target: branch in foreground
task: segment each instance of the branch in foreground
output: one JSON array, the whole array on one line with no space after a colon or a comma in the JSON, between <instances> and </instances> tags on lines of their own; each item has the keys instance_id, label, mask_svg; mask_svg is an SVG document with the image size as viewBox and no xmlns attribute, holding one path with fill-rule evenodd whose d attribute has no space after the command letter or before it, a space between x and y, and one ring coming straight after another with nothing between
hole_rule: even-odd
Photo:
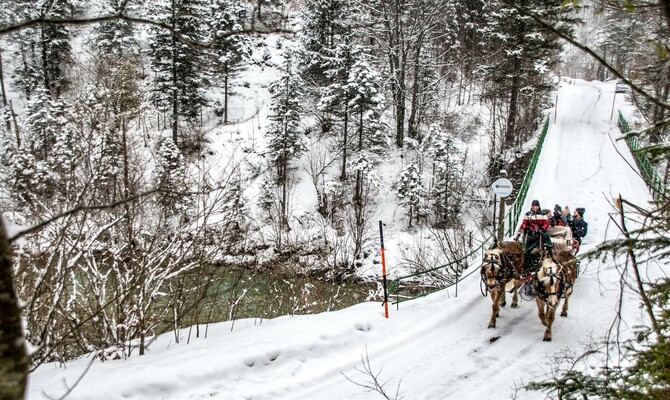
<instances>
[{"instance_id":1,"label":"branch in foreground","mask_svg":"<svg viewBox=\"0 0 670 400\"><path fill-rule=\"evenodd\" d=\"M8 238L9 242L12 243L18 239L29 234L34 233L40 230L51 223L58 220L73 214L84 211L95 211L115 208L126 203L131 202L150 195L160 191L160 189L156 188L112 203L100 205L95 205L89 206L81 205L54 216L31 227L20 231Z\"/></svg>"},{"instance_id":2,"label":"branch in foreground","mask_svg":"<svg viewBox=\"0 0 670 400\"><path fill-rule=\"evenodd\" d=\"M230 37L238 35L261 34L281 33L290 34L295 34L296 32L292 30L278 28L265 30L259 29L254 26L249 28L232 31L213 37L211 41L207 42L201 42L195 41L185 36L178 32L171 26L167 24L143 18L130 16L122 13L116 13L108 15L86 18L74 18L62 19L46 18L42 17L25 21L15 24L0 28L0 37L15 33L25 29L43 25L52 26L59 26L63 25L76 26L88 25L121 20L133 24L147 25L157 27L168 31L180 42L187 45L202 49L208 49L213 48L217 41Z\"/></svg>"},{"instance_id":3,"label":"branch in foreground","mask_svg":"<svg viewBox=\"0 0 670 400\"><path fill-rule=\"evenodd\" d=\"M355 367L355 370L369 377L369 381L362 383L356 381L348 377L347 375L340 371L341 374L349 381L356 385L364 388L368 391L373 391L379 393L385 400L400 400L404 397L399 395L400 381L399 382L394 396L390 397L386 392L384 388L387 382L380 382L379 375L381 374L382 368L376 374L372 370L367 349L366 346L365 356L361 355L361 361L363 365L363 370Z\"/></svg>"}]
</instances>

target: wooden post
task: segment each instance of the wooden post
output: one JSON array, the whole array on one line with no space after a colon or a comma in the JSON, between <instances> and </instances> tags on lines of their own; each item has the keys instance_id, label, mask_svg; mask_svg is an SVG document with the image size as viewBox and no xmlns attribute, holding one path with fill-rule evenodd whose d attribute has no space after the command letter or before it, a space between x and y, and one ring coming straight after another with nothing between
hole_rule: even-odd
<instances>
[{"instance_id":1,"label":"wooden post","mask_svg":"<svg viewBox=\"0 0 670 400\"><path fill-rule=\"evenodd\" d=\"M388 299L387 282L385 262L384 246L383 233L383 225L380 219L379 225L381 244L381 250L382 272L383 281L384 299L384 312L385 318L388 318Z\"/></svg>"},{"instance_id":2,"label":"wooden post","mask_svg":"<svg viewBox=\"0 0 670 400\"><path fill-rule=\"evenodd\" d=\"M558 99L558 93L556 96L555 105L554 121L554 125L556 123L557 117Z\"/></svg>"},{"instance_id":3,"label":"wooden post","mask_svg":"<svg viewBox=\"0 0 670 400\"><path fill-rule=\"evenodd\" d=\"M499 243L503 241L504 233L504 219L505 207L505 203L504 201L505 197L500 197L499 200L499 211L498 209L499 215L499 222L497 235Z\"/></svg>"},{"instance_id":4,"label":"wooden post","mask_svg":"<svg viewBox=\"0 0 670 400\"><path fill-rule=\"evenodd\" d=\"M494 241L494 245L495 243L497 247L497 243L496 224L496 213L497 203L496 201L497 197L494 193L494 199L493 204L494 202L493 215L492 230L492 234Z\"/></svg>"}]
</instances>

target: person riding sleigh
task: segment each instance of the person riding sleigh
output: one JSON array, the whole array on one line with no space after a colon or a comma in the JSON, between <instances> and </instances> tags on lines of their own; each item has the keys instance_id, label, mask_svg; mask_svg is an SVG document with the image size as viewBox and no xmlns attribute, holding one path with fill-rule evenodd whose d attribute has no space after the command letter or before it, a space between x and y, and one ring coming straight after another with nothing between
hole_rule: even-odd
<instances>
[{"instance_id":1,"label":"person riding sleigh","mask_svg":"<svg viewBox=\"0 0 670 400\"><path fill-rule=\"evenodd\" d=\"M522 243L524 250L524 265L522 269L522 275L527 275L535 272L538 268L542 250L551 256L553 244L547 231L549 228L549 221L548 217L542 210L538 200L532 200L531 209L525 214L521 225L514 238L517 242L523 234Z\"/></svg>"}]
</instances>

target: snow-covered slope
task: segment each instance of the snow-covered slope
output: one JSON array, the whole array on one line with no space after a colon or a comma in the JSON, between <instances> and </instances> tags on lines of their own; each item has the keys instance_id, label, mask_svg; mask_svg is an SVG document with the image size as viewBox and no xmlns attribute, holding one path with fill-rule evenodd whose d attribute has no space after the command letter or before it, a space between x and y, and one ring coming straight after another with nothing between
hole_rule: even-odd
<instances>
[{"instance_id":1,"label":"snow-covered slope","mask_svg":"<svg viewBox=\"0 0 670 400\"><path fill-rule=\"evenodd\" d=\"M94 361L67 399L374 399L382 396L361 386L371 384L370 375L362 372L366 361L390 397L401 396L405 399L510 399L516 388L551 371L551 357L566 348L580 352L584 345L606 333L614 319L619 299L619 272L607 263L584 263L572 297L569 318L556 317L552 342L542 342L544 328L538 320L534 302L522 301L519 309L502 309L497 329L487 329L491 300L481 296L478 277L475 273L459 285L458 297L447 290L391 308L389 319L385 319L380 303L364 303L336 312L259 321L251 319L219 324L209 328L208 338L194 338L194 331L186 344L188 331L181 332L182 340L176 345L173 333L160 336L150 347L149 355L122 361ZM585 218L589 223L589 231L582 248L587 250L616 234L616 229L608 226L611 198L620 194L632 201L643 204L650 195L642 180L629 165L634 163L623 141L617 141L616 114L610 120L615 84L565 79L558 93L557 119L551 109L552 122L527 200L538 198L546 209L556 204L586 208ZM29 399L59 398L87 370L90 360L84 359L63 366L52 364L42 366L30 376ZM636 297L630 293L623 297L623 329L628 329L644 318ZM520 390L517 399L543 399L545 394ZM617 95L615 107L630 113L621 96Z\"/></svg>"}]
</instances>

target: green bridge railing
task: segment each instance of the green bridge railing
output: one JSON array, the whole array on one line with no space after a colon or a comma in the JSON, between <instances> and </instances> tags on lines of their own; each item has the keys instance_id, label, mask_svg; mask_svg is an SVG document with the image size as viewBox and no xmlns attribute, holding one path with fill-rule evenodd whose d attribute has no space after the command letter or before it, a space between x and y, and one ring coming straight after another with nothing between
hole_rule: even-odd
<instances>
[{"instance_id":1,"label":"green bridge railing","mask_svg":"<svg viewBox=\"0 0 670 400\"><path fill-rule=\"evenodd\" d=\"M482 251L487 244L493 242L494 236L498 229L493 229L492 233L481 242L478 246L462 257L449 263L389 280L388 290L391 296L395 296L396 300L392 304L398 304L405 301L421 297L456 285L472 274L479 271L478 267L473 269L472 257ZM510 205L505 217L500 221L498 226L507 224L506 236L512 236L516 228L532 177L534 173L549 126L549 117L547 117L535 148L533 152L529 166L525 173L516 195L514 202ZM432 280L436 283L420 287L415 286L406 294L401 295L401 281L415 279L421 276L425 276L426 280ZM449 268L449 276L440 276L440 270Z\"/></svg>"},{"instance_id":2,"label":"green bridge railing","mask_svg":"<svg viewBox=\"0 0 670 400\"><path fill-rule=\"evenodd\" d=\"M538 138L538 142L533 152L529 166L524 175L523 179L509 213L507 217L507 236L511 236L513 235L523 207L529 186L534 173L543 145L549 126L549 117L546 118L542 131Z\"/></svg>"},{"instance_id":3,"label":"green bridge railing","mask_svg":"<svg viewBox=\"0 0 670 400\"><path fill-rule=\"evenodd\" d=\"M640 143L638 137L634 135L628 135L626 138L626 142L631 152L643 178L651 191L654 200L662 200L668 198L669 192L664 183L663 180L655 169L646 155L644 147ZM618 123L621 133L625 135L631 131L628 123L619 111Z\"/></svg>"}]
</instances>

